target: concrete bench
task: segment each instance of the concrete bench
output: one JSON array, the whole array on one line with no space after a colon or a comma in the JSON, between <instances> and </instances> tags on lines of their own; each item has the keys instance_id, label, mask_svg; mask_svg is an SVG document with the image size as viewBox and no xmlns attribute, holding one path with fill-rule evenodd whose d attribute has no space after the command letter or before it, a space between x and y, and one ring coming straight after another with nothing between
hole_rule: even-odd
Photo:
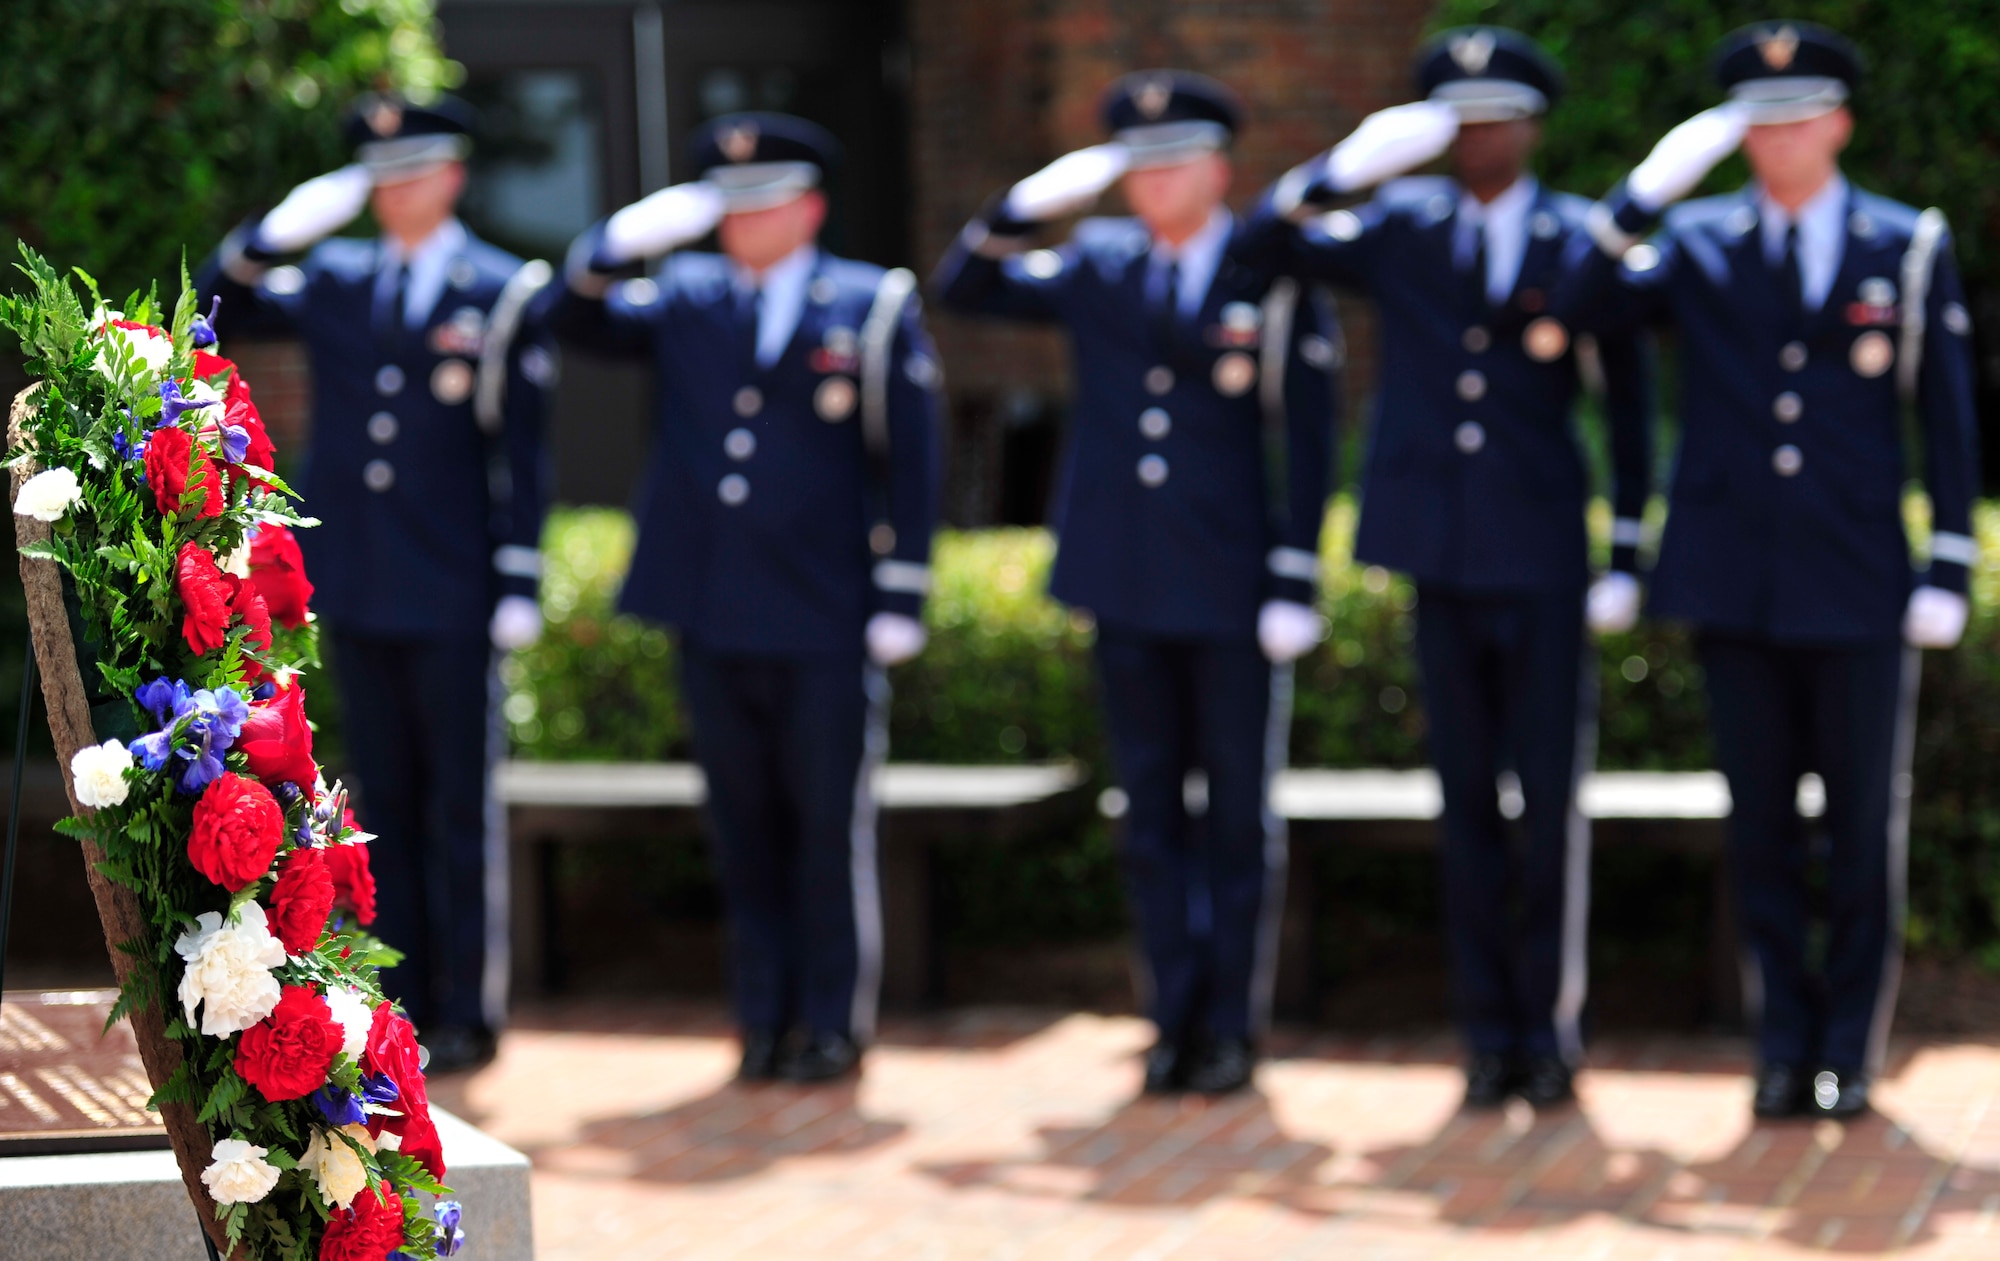
<instances>
[{"instance_id":1,"label":"concrete bench","mask_svg":"<svg viewBox=\"0 0 2000 1261\"><path fill-rule=\"evenodd\" d=\"M1090 776L1081 765L1059 763L1021 766L887 765L879 773L876 792L884 813L879 855L888 950L884 980L884 1001L908 1006L932 1002L942 994L942 935L935 931L932 842L947 837L1005 840L1037 827L1081 818ZM499 767L495 790L509 812L513 881L515 984L521 993L560 988L566 979L553 862L559 845L610 840L695 838L705 791L700 768L688 764L538 763L516 761ZM1283 919L1277 1001L1281 1015L1308 1016L1319 984L1313 970L1312 927L1335 893L1318 887L1308 857L1311 847L1334 844L1421 848L1434 846L1443 797L1431 770L1344 770L1301 768L1283 771L1273 787L1273 805L1289 822L1296 856ZM1599 846L1643 845L1716 855L1716 913L1710 917L1710 1005L1723 1015L1735 1011L1738 974L1734 929L1719 856L1730 803L1726 782L1718 772L1608 772L1587 777L1579 798ZM1801 781L1800 811L1816 817L1824 805L1816 776ZM1517 818L1523 808L1518 787L1504 776L1497 788L1503 814ZM1112 787L1096 798L1098 813L1114 818L1123 813L1121 792ZM1198 781L1190 781L1191 805L1202 796Z\"/></svg>"},{"instance_id":2,"label":"concrete bench","mask_svg":"<svg viewBox=\"0 0 2000 1261\"><path fill-rule=\"evenodd\" d=\"M935 932L933 842L944 837L1006 841L1036 828L1077 820L1087 815L1089 771L1078 763L991 766L889 764L878 770L875 789L882 816L878 839L878 866L886 939L892 944L884 958L883 999L892 1005L917 1006L936 1000L942 989L942 934ZM508 761L496 768L495 791L509 818L513 972L517 994L562 988L567 971L554 869L557 848L564 844L640 839L690 839L698 835L698 812L705 799L705 782L698 766L675 763L546 763Z\"/></svg>"}]
</instances>

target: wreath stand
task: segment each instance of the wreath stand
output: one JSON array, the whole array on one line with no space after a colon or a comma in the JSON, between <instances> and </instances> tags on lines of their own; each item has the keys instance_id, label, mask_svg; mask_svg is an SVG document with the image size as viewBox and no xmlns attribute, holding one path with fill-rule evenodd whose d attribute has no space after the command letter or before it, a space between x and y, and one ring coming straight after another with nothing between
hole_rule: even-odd
<instances>
[{"instance_id":1,"label":"wreath stand","mask_svg":"<svg viewBox=\"0 0 2000 1261\"><path fill-rule=\"evenodd\" d=\"M69 764L77 750L97 744L65 602L61 570L56 564L24 556L19 560L32 644L24 675L20 732L25 738L33 678L39 673L53 741L71 811L79 818L93 813L78 803ZM201 1175L211 1160L212 1144L192 1105L164 1102L159 1110L184 1183L201 1223L209 1257L218 1261L228 1247L226 1231ZM109 880L98 870L105 854L91 841L81 841L87 875L117 980L124 987L139 962L118 948L121 943L143 938L149 924L133 893ZM147 1077L156 1090L172 1076L183 1060L179 1046L165 1036L165 1016L157 1002L132 1008L128 1018ZM5 862L6 891L10 905L24 740L17 743ZM7 427L10 450L24 443L34 385L14 398ZM49 539L52 525L29 516L15 515L17 545L24 546ZM26 480L40 470L31 460L12 469L10 504ZM0 905L0 933L10 906ZM234 1261L246 1261L240 1248Z\"/></svg>"}]
</instances>

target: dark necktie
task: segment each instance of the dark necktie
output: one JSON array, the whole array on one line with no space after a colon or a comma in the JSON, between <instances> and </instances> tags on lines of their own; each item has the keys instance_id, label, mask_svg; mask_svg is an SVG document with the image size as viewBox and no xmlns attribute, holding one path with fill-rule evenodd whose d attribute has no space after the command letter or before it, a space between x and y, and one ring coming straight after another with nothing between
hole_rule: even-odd
<instances>
[{"instance_id":1,"label":"dark necktie","mask_svg":"<svg viewBox=\"0 0 2000 1261\"><path fill-rule=\"evenodd\" d=\"M1472 241L1471 255L1467 270L1466 283L1468 296L1474 310L1482 310L1488 306L1487 261L1485 226L1483 222L1476 222L1471 227Z\"/></svg>"},{"instance_id":2,"label":"dark necktie","mask_svg":"<svg viewBox=\"0 0 2000 1261\"><path fill-rule=\"evenodd\" d=\"M1803 322L1805 309L1802 276L1799 257L1799 238L1797 225L1795 221L1787 227L1783 253L1777 272L1777 281L1781 298L1781 307L1793 329L1797 329Z\"/></svg>"},{"instance_id":3,"label":"dark necktie","mask_svg":"<svg viewBox=\"0 0 2000 1261\"><path fill-rule=\"evenodd\" d=\"M1151 313L1153 329L1156 339L1161 346L1170 350L1174 347L1178 312L1179 271L1177 258L1166 261L1156 301Z\"/></svg>"},{"instance_id":4,"label":"dark necktie","mask_svg":"<svg viewBox=\"0 0 2000 1261\"><path fill-rule=\"evenodd\" d=\"M738 289L736 294L735 313L738 341L746 371L753 375L759 370L758 355L758 340L761 310L761 287Z\"/></svg>"},{"instance_id":5,"label":"dark necktie","mask_svg":"<svg viewBox=\"0 0 2000 1261\"><path fill-rule=\"evenodd\" d=\"M402 332L409 279L409 269L405 262L399 260L392 264L394 272L392 284L377 288L378 304L373 314L376 331L383 340L393 342Z\"/></svg>"}]
</instances>

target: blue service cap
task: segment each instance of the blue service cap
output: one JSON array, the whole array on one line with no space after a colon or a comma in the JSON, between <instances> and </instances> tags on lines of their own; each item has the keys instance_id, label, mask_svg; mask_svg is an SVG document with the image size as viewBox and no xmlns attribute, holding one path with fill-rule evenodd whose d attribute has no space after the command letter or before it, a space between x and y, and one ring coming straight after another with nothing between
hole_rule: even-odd
<instances>
[{"instance_id":1,"label":"blue service cap","mask_svg":"<svg viewBox=\"0 0 2000 1261\"><path fill-rule=\"evenodd\" d=\"M825 175L839 165L841 146L826 129L796 116L761 112L743 112L720 116L696 129L689 141L697 173L721 191L725 213L738 213L775 207L819 186Z\"/></svg>"},{"instance_id":2,"label":"blue service cap","mask_svg":"<svg viewBox=\"0 0 2000 1261\"><path fill-rule=\"evenodd\" d=\"M1414 65L1418 92L1427 99L1453 106L1463 123L1498 122L1541 115L1559 99L1565 86L1562 69L1538 43L1517 31L1495 26L1468 26L1446 30L1428 41L1418 52Z\"/></svg>"},{"instance_id":3,"label":"blue service cap","mask_svg":"<svg viewBox=\"0 0 2000 1261\"><path fill-rule=\"evenodd\" d=\"M1242 107L1234 91L1211 77L1183 70L1162 69L1134 72L1117 79L1105 92L1099 106L1104 127L1129 151L1131 169L1171 166L1226 148L1242 123Z\"/></svg>"},{"instance_id":4,"label":"blue service cap","mask_svg":"<svg viewBox=\"0 0 2000 1261\"><path fill-rule=\"evenodd\" d=\"M1769 20L1748 25L1726 36L1718 46L1715 61L1716 78L1733 100L1745 107L1752 125L1797 122L1828 113L1845 103L1861 76L1863 65L1860 53L1843 35L1815 23L1791 20Z\"/></svg>"},{"instance_id":5,"label":"blue service cap","mask_svg":"<svg viewBox=\"0 0 2000 1261\"><path fill-rule=\"evenodd\" d=\"M344 132L357 160L367 167L378 183L391 183L412 177L445 162L462 160L470 153L475 114L464 102L446 95L422 105L392 93L373 93L357 99L349 109Z\"/></svg>"}]
</instances>

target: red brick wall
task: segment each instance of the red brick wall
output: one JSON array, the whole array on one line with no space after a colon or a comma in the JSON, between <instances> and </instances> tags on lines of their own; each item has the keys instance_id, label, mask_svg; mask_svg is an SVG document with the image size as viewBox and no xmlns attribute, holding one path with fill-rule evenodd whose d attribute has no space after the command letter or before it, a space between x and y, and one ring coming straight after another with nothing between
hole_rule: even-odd
<instances>
[{"instance_id":1,"label":"red brick wall","mask_svg":"<svg viewBox=\"0 0 2000 1261\"><path fill-rule=\"evenodd\" d=\"M914 254L933 261L988 196L1062 153L1103 139L1096 118L1097 96L1108 82L1130 69L1170 65L1202 71L1230 83L1246 101L1248 121L1237 148L1239 168L1233 201L1240 207L1284 169L1344 135L1366 112L1410 98L1408 61L1432 6L1423 0L908 0L913 72L910 103ZM1024 391L1058 399L1067 388L1064 348L1055 334L1011 329L932 313L951 392L953 420L950 514L965 525L990 520L999 474L999 418L1009 396ZM1344 303L1357 368L1350 394L1366 391L1370 336L1363 312Z\"/></svg>"}]
</instances>

